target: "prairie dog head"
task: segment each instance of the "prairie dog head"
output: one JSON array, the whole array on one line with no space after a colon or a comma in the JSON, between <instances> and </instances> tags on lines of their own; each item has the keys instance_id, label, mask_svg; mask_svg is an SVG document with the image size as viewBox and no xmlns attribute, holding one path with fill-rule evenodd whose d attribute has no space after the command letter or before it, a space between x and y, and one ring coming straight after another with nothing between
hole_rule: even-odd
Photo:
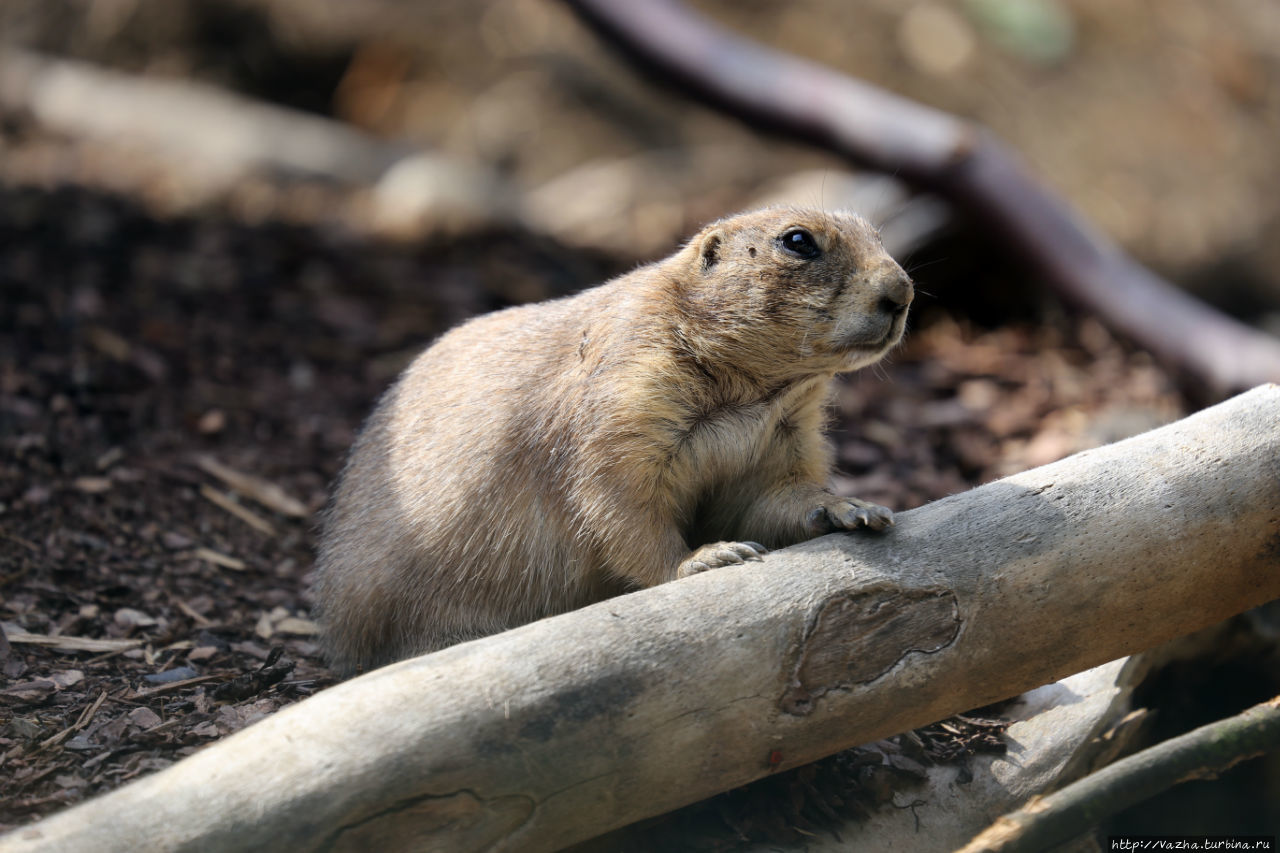
<instances>
[{"instance_id":1,"label":"prairie dog head","mask_svg":"<svg viewBox=\"0 0 1280 853\"><path fill-rule=\"evenodd\" d=\"M763 356L768 351L819 372L852 370L876 362L901 339L914 290L910 278L886 252L876 231L865 220L851 213L780 207L740 215L708 225L685 249L696 268L686 296L703 318L722 327ZM760 336L753 346L748 337Z\"/></svg>"}]
</instances>

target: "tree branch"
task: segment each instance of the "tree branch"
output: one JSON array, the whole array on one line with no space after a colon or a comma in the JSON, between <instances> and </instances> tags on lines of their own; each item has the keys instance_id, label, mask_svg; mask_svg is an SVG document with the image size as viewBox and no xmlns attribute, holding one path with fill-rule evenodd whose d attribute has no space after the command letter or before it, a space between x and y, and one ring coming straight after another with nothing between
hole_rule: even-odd
<instances>
[{"instance_id":1,"label":"tree branch","mask_svg":"<svg viewBox=\"0 0 1280 853\"><path fill-rule=\"evenodd\" d=\"M1233 717L1211 723L1123 759L1046 797L1036 798L1018 810L1002 817L957 853L1036 853L1066 842L1097 826L1102 820L1182 782L1215 777L1237 763L1280 748L1280 696Z\"/></svg>"},{"instance_id":2,"label":"tree branch","mask_svg":"<svg viewBox=\"0 0 1280 853\"><path fill-rule=\"evenodd\" d=\"M1003 698L1205 626L1280 595L1280 385L1261 388L1161 429L909 511L885 534L829 536L769 555L762 562L705 573L384 668L322 692L156 774L0 839L1 851L322 850L343 849L552 850L790 767Z\"/></svg>"},{"instance_id":3,"label":"tree branch","mask_svg":"<svg viewBox=\"0 0 1280 853\"><path fill-rule=\"evenodd\" d=\"M580 17L640 67L679 91L751 125L824 148L859 165L896 175L919 189L937 193L978 218L999 237L1020 251L1049 283L1170 364L1191 373L1217 395L1280 379L1280 341L1221 313L1169 284L1127 256L1027 173L1017 156L987 131L949 115L883 91L828 69L733 35L673 0L564 0Z\"/></svg>"}]
</instances>

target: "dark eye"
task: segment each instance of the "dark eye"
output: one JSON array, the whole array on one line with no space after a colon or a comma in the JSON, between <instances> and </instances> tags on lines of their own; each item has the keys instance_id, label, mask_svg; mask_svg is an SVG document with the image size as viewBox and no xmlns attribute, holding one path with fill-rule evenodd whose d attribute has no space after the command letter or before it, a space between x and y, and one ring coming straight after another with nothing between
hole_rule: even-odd
<instances>
[{"instance_id":1,"label":"dark eye","mask_svg":"<svg viewBox=\"0 0 1280 853\"><path fill-rule=\"evenodd\" d=\"M783 247L789 252L803 259L813 259L819 255L820 251L812 234L804 229L796 228L785 232L779 239Z\"/></svg>"}]
</instances>

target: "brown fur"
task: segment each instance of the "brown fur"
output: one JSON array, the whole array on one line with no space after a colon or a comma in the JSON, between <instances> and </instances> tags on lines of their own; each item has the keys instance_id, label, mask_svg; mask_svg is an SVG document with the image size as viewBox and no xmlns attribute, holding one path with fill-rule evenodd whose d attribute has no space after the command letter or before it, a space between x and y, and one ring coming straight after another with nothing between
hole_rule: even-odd
<instances>
[{"instance_id":1,"label":"brown fur","mask_svg":"<svg viewBox=\"0 0 1280 853\"><path fill-rule=\"evenodd\" d=\"M367 668L573 609L631 589L647 587L704 569L756 558L764 549L737 544L747 538L774 549L836 529L891 524L888 510L825 491L832 460L822 433L825 403L833 374L872 364L900 339L913 288L863 219L847 214L777 207L712 223L673 256L573 297L487 314L451 331L418 357L380 402L353 449L326 516L318 563L317 593L330 656L339 671ZM809 261L784 249L779 237L798 226L810 231L822 253Z\"/></svg>"}]
</instances>

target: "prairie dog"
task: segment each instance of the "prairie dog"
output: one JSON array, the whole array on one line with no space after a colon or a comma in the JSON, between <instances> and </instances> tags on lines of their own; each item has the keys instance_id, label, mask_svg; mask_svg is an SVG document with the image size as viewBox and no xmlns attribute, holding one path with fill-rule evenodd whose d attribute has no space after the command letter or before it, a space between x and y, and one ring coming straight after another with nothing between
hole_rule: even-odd
<instances>
[{"instance_id":1,"label":"prairie dog","mask_svg":"<svg viewBox=\"0 0 1280 853\"><path fill-rule=\"evenodd\" d=\"M832 452L822 433L832 376L875 363L900 340L914 289L909 278L885 252L874 229L854 214L772 207L711 223L674 255L571 297L491 313L451 330L420 355L382 398L356 441L325 515L315 588L331 664L342 673L366 669L583 606L623 592L735 563L832 531L893 524L889 509L827 491Z\"/></svg>"}]
</instances>

